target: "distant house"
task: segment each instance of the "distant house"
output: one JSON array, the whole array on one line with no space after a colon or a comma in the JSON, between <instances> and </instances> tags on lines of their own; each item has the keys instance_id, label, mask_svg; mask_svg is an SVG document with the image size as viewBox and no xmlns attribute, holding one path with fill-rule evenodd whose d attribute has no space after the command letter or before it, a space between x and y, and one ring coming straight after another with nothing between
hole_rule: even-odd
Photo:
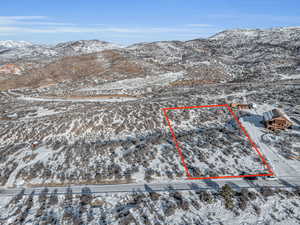
<instances>
[{"instance_id":1,"label":"distant house","mask_svg":"<svg viewBox=\"0 0 300 225\"><path fill-rule=\"evenodd\" d=\"M31 149L34 150L38 147L39 143L38 141L34 141L31 145Z\"/></svg>"},{"instance_id":2,"label":"distant house","mask_svg":"<svg viewBox=\"0 0 300 225\"><path fill-rule=\"evenodd\" d=\"M287 116L282 112L277 109L276 109L271 110L271 111L263 113L263 118L266 128L272 130L272 131L281 130L291 127L293 124Z\"/></svg>"}]
</instances>

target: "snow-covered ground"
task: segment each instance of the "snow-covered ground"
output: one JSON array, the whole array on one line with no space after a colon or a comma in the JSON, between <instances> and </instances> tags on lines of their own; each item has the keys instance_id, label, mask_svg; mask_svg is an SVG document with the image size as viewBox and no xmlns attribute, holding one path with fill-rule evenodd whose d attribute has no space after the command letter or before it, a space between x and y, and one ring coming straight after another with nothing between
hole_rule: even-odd
<instances>
[{"instance_id":1,"label":"snow-covered ground","mask_svg":"<svg viewBox=\"0 0 300 225\"><path fill-rule=\"evenodd\" d=\"M98 98L93 97L89 98L78 98L74 99L52 98L40 98L34 97L20 96L22 97L18 97L18 99L28 101L33 101L52 102L119 102L134 101L138 99L136 98L131 97L111 98L100 97Z\"/></svg>"},{"instance_id":2,"label":"snow-covered ground","mask_svg":"<svg viewBox=\"0 0 300 225\"><path fill-rule=\"evenodd\" d=\"M300 79L300 74L287 75L281 74L280 75L281 79L285 80L288 79Z\"/></svg>"},{"instance_id":3,"label":"snow-covered ground","mask_svg":"<svg viewBox=\"0 0 300 225\"><path fill-rule=\"evenodd\" d=\"M183 77L184 73L183 72L179 72L175 73L170 72L170 73L163 74L158 76L150 76L143 78L138 78L126 79L114 82L106 83L97 87L87 88L80 89L79 91L84 91L103 90L130 89L143 88L149 86L162 86L166 85Z\"/></svg>"},{"instance_id":4,"label":"snow-covered ground","mask_svg":"<svg viewBox=\"0 0 300 225\"><path fill-rule=\"evenodd\" d=\"M249 141L242 135L240 135L237 127L231 115L226 108L204 108L181 110L171 110L168 114L171 119L171 125L174 130L175 134L185 131L194 131L196 132L178 138L179 145L185 156L185 160L188 167L191 167L193 177L203 177L228 176L232 175L237 176L242 172L249 174L257 174L257 170L261 170L262 168L260 160L255 160L258 156L257 153L250 148Z\"/></svg>"},{"instance_id":5,"label":"snow-covered ground","mask_svg":"<svg viewBox=\"0 0 300 225\"><path fill-rule=\"evenodd\" d=\"M299 176L300 180L300 162L296 160L289 160L283 157L270 145L268 145L262 141L264 135L265 135L266 131L264 127L261 122L262 122L262 113L274 108L269 105L263 105L254 110L250 110L251 116L245 116L240 119L243 125L246 129L250 136L264 155L269 162L276 176L281 177L292 177Z\"/></svg>"},{"instance_id":6,"label":"snow-covered ground","mask_svg":"<svg viewBox=\"0 0 300 225\"><path fill-rule=\"evenodd\" d=\"M62 111L58 111L52 110L42 107L32 107L32 110L36 110L35 112L27 114L26 116L21 119L29 119L42 117L47 116L58 114L64 112Z\"/></svg>"},{"instance_id":7,"label":"snow-covered ground","mask_svg":"<svg viewBox=\"0 0 300 225\"><path fill-rule=\"evenodd\" d=\"M24 167L28 167L38 162L47 162L48 158L52 155L53 151L52 150L45 147L46 146L41 146L34 150L31 150L31 149L27 147L19 150L16 154L12 155L10 155L8 161L15 161L18 165L17 167L10 175L5 186L6 187L11 187L15 186L24 185L24 180L20 180L16 177L20 170L24 168Z\"/></svg>"}]
</instances>

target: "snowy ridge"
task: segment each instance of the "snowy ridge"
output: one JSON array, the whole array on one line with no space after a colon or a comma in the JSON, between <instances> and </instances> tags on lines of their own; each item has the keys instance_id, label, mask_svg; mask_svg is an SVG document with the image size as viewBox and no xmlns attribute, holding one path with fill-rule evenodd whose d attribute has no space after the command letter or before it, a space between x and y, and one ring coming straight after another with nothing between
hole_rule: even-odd
<instances>
[{"instance_id":1,"label":"snowy ridge","mask_svg":"<svg viewBox=\"0 0 300 225\"><path fill-rule=\"evenodd\" d=\"M44 60L49 61L53 61L61 57L68 56L76 56L78 55L99 52L104 50L121 48L122 46L112 43L95 40L89 40L85 41L75 41L71 42L61 43L55 46L41 45L33 44L23 41L19 42L9 41L0 41L0 50L3 48L2 52L0 51L0 64L3 64L18 60L27 61L36 60L40 62Z\"/></svg>"},{"instance_id":2,"label":"snowy ridge","mask_svg":"<svg viewBox=\"0 0 300 225\"><path fill-rule=\"evenodd\" d=\"M209 38L209 40L217 40L221 41L222 40L237 39L241 39L242 42L245 37L247 39L265 41L272 41L272 39L277 39L277 42L287 41L285 40L289 39L294 39L298 40L297 35L300 31L300 27L279 27L281 28L261 29L240 29L226 30L216 34Z\"/></svg>"},{"instance_id":3,"label":"snowy ridge","mask_svg":"<svg viewBox=\"0 0 300 225\"><path fill-rule=\"evenodd\" d=\"M0 41L0 47L9 48L16 48L25 47L33 45L32 43L24 41L17 41L7 40L3 40L5 41Z\"/></svg>"},{"instance_id":4,"label":"snowy ridge","mask_svg":"<svg viewBox=\"0 0 300 225\"><path fill-rule=\"evenodd\" d=\"M95 40L82 40L78 41L74 41L63 43L61 43L55 46L55 48L57 51L61 51L65 52L66 51L80 53L85 54L103 51L104 50L108 50L113 49L122 48L122 46L117 44L107 42L103 41Z\"/></svg>"}]
</instances>

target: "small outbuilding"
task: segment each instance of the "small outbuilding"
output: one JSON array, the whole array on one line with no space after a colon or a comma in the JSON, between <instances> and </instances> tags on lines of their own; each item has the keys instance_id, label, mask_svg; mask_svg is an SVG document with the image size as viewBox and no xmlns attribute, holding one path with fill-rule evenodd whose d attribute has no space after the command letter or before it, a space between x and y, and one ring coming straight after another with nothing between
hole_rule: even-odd
<instances>
[{"instance_id":1,"label":"small outbuilding","mask_svg":"<svg viewBox=\"0 0 300 225\"><path fill-rule=\"evenodd\" d=\"M38 141L34 141L31 145L31 149L34 150L39 146L39 142Z\"/></svg>"},{"instance_id":2,"label":"small outbuilding","mask_svg":"<svg viewBox=\"0 0 300 225\"><path fill-rule=\"evenodd\" d=\"M271 111L263 113L263 117L264 123L266 128L273 131L279 130L283 130L288 128L292 126L293 124L289 118L282 112L277 109L276 109L271 110Z\"/></svg>"}]
</instances>

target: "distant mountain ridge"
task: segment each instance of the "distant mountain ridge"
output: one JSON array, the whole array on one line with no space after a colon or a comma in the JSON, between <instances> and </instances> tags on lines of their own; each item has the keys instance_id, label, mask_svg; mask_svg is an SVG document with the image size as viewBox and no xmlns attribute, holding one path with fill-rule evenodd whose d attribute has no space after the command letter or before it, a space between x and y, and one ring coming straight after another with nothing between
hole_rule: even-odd
<instances>
[{"instance_id":1,"label":"distant mountain ridge","mask_svg":"<svg viewBox=\"0 0 300 225\"><path fill-rule=\"evenodd\" d=\"M24 41L17 41L7 40L1 41L0 39L0 47L5 48L17 48L29 46L33 45L32 43Z\"/></svg>"},{"instance_id":2,"label":"distant mountain ridge","mask_svg":"<svg viewBox=\"0 0 300 225\"><path fill-rule=\"evenodd\" d=\"M52 46L47 45L33 44L28 42L20 41L0 41L0 64L10 63L10 62L14 63L18 61L46 60L47 61L66 56L72 56L91 53L97 52L109 49L120 48L123 46L111 43L97 40L81 40L79 41L75 41L60 43L56 45Z\"/></svg>"},{"instance_id":3,"label":"distant mountain ridge","mask_svg":"<svg viewBox=\"0 0 300 225\"><path fill-rule=\"evenodd\" d=\"M300 46L300 39L299 35L300 31L300 27L284 27L282 28L260 29L244 29L226 30L216 34L208 39L211 40L220 41L224 43L230 43L238 45L238 44L245 43L252 44L253 42L256 43L276 45L283 44L289 45L290 44L286 42L291 42L290 45L294 46Z\"/></svg>"},{"instance_id":4,"label":"distant mountain ridge","mask_svg":"<svg viewBox=\"0 0 300 225\"><path fill-rule=\"evenodd\" d=\"M71 55L75 53L87 54L110 49L122 48L122 46L117 44L112 43L98 40L80 40L78 41L74 41L62 43L57 44L54 48L55 49L59 51L61 51L65 54L71 54Z\"/></svg>"},{"instance_id":5,"label":"distant mountain ridge","mask_svg":"<svg viewBox=\"0 0 300 225\"><path fill-rule=\"evenodd\" d=\"M300 27L284 27L286 28L258 29L246 29L226 30L206 39L196 39L188 41L162 41L147 43L138 43L127 47L123 47L112 43L96 40L76 41L61 43L54 46L34 45L26 45L22 47L10 48L0 52L0 64L14 63L22 67L22 74L28 74L26 82L22 77L18 76L18 82L4 80L2 86L15 87L27 86L34 82L37 86L45 84L44 80L55 84L66 80L88 82L95 80L111 80L158 75L170 72L181 72L186 75L177 84L224 82L234 82L260 80L262 81L284 79L298 76L300 69Z\"/></svg>"}]
</instances>

